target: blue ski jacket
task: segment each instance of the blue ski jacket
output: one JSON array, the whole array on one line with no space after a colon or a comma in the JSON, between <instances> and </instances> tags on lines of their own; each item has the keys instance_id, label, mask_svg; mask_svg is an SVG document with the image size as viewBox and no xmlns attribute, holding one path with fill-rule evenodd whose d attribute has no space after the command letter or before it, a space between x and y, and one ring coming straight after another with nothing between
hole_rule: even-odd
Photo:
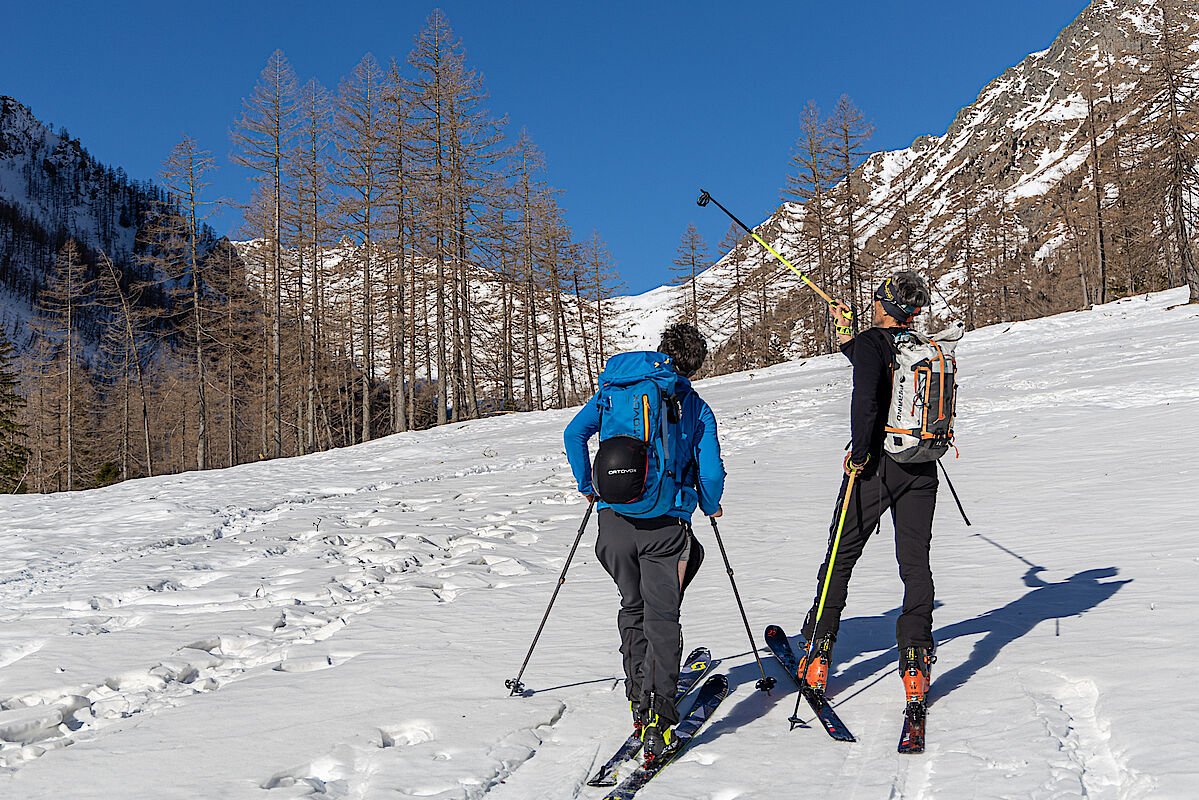
<instances>
[{"instance_id":1,"label":"blue ski jacket","mask_svg":"<svg viewBox=\"0 0 1199 800\"><path fill-rule=\"evenodd\" d=\"M683 412L680 427L684 446L693 452L693 468L685 475L668 515L689 520L697 506L706 515L714 515L720 506L726 474L720 452L715 415L709 406L694 390L687 379L679 377L679 384ZM600 412L597 402L598 392L579 411L566 428L564 435L565 450L580 493L593 494L591 459L587 442L600 430ZM598 501L598 508L610 507L605 502Z\"/></svg>"}]
</instances>

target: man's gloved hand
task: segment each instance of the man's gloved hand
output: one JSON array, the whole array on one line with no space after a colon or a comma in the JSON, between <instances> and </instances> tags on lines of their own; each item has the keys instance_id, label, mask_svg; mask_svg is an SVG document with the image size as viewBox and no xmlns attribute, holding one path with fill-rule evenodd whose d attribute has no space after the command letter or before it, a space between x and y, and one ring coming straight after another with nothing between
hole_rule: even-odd
<instances>
[{"instance_id":1,"label":"man's gloved hand","mask_svg":"<svg viewBox=\"0 0 1199 800\"><path fill-rule=\"evenodd\" d=\"M836 329L838 334L844 336L852 336L852 311L847 305L839 301L830 304L830 309L833 316Z\"/></svg>"},{"instance_id":2,"label":"man's gloved hand","mask_svg":"<svg viewBox=\"0 0 1199 800\"><path fill-rule=\"evenodd\" d=\"M868 464L870 456L867 454L864 460L859 463L852 461L852 453L847 453L843 463L843 469L846 475L855 475L861 472Z\"/></svg>"}]
</instances>

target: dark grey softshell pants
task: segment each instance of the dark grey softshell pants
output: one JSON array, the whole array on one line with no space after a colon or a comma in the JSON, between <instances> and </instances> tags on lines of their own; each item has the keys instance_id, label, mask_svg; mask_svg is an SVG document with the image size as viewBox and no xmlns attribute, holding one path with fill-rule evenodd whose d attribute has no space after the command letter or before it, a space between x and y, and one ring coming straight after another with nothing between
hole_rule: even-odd
<instances>
[{"instance_id":1,"label":"dark grey softshell pants","mask_svg":"<svg viewBox=\"0 0 1199 800\"><path fill-rule=\"evenodd\" d=\"M816 595L803 627L805 637L837 636L841 616L846 604L850 577L867 541L876 529L883 513L891 510L895 531L895 551L904 588L903 610L897 620L896 637L900 650L910 645L933 648L932 619L934 607L934 587L930 564L932 528L938 484L936 462L901 464L884 454L875 473L855 483L831 577L823 613L814 632L813 627L848 478L844 479L830 528L829 550L817 576Z\"/></svg>"},{"instance_id":2,"label":"dark grey softshell pants","mask_svg":"<svg viewBox=\"0 0 1199 800\"><path fill-rule=\"evenodd\" d=\"M620 589L621 601L618 622L626 681L626 695L642 710L649 709L652 693L654 709L667 724L675 724L679 718L673 700L680 668L682 642L679 617L682 589L679 584L678 563L685 558L688 562L685 582L690 582L702 561L702 548L691 534L690 526L685 520L668 516L646 519L625 517L605 507L599 511L599 534L596 546L596 556Z\"/></svg>"}]
</instances>

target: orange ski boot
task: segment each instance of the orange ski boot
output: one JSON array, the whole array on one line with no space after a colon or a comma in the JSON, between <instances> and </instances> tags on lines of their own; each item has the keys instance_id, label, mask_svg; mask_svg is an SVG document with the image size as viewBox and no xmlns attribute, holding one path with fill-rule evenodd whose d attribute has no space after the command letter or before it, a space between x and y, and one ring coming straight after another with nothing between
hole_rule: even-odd
<instances>
[{"instance_id":1,"label":"orange ski boot","mask_svg":"<svg viewBox=\"0 0 1199 800\"><path fill-rule=\"evenodd\" d=\"M900 675L905 688L906 700L909 703L915 702L924 704L931 680L931 666L936 660L932 648L916 646L907 646L900 649Z\"/></svg>"},{"instance_id":2,"label":"orange ski boot","mask_svg":"<svg viewBox=\"0 0 1199 800\"><path fill-rule=\"evenodd\" d=\"M810 687L818 692L823 693L827 685L833 638L827 635L815 641L810 650L812 660L808 661L808 650L801 657L797 674L800 680Z\"/></svg>"}]
</instances>

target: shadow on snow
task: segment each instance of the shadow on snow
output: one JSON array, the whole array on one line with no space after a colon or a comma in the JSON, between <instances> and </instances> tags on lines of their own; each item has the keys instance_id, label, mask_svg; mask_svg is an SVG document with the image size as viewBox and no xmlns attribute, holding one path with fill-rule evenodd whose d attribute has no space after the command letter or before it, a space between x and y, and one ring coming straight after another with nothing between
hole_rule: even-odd
<instances>
[{"instance_id":1,"label":"shadow on snow","mask_svg":"<svg viewBox=\"0 0 1199 800\"><path fill-rule=\"evenodd\" d=\"M939 676L935 673L929 696L930 703L949 694L963 685L982 669L992 663L1005 646L1029 633L1040 623L1084 614L1107 600L1131 580L1106 581L1119 573L1115 566L1080 571L1062 581L1046 582L1038 576L1045 568L1032 565L1024 574L1022 580L1031 590L1015 600L972 619L951 624L933 631L939 649L960 636L982 635L964 662ZM853 618L843 623L835 654L845 661L851 661L859 656L877 649L877 643L894 637L894 625L900 609L894 609L879 617ZM874 657L854 665L836 678L833 683L852 687L888 666L898 664L898 649L894 646Z\"/></svg>"},{"instance_id":2,"label":"shadow on snow","mask_svg":"<svg viewBox=\"0 0 1199 800\"><path fill-rule=\"evenodd\" d=\"M1040 623L1084 614L1110 598L1131 580L1106 580L1119 574L1116 567L1083 570L1059 582L1047 582L1039 577L1045 568L1032 565L1021 578L1030 590L1016 600L974 618L945 626L933 632L939 648L962 636L982 635L964 662L939 676L935 674L929 697L930 704L953 692L994 661L1005 646L1029 633ZM696 738L697 745L717 738L767 714L782 698L794 703L796 689L780 665L763 646L762 662L768 674L776 677L777 685L770 695L756 690L712 721ZM893 640L899 608L878 616L853 618L843 621L834 655L841 662L853 661L866 653L877 652L879 642ZM898 649L894 646L831 677L829 699L836 707L886 678L898 665ZM760 676L756 662L750 661L727 671L731 694L743 685L752 686ZM801 704L801 717L808 709Z\"/></svg>"}]
</instances>

